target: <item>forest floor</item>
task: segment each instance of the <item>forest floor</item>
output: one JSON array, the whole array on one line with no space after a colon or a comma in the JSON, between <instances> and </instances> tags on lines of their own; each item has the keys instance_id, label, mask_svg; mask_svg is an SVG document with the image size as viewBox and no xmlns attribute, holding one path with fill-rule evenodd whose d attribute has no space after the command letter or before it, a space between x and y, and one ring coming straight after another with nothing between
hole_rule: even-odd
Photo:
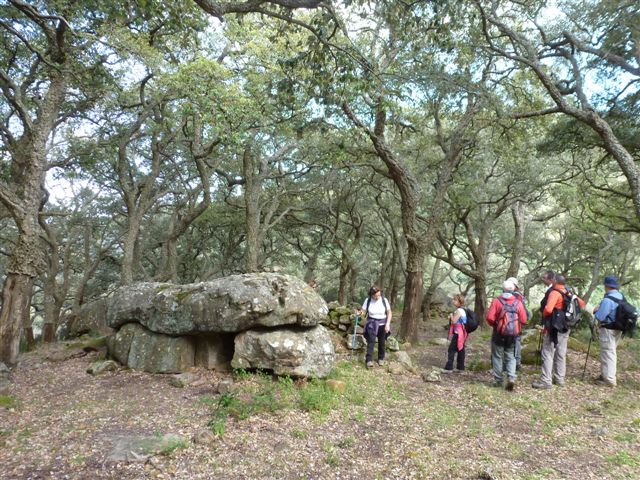
<instances>
[{"instance_id":1,"label":"forest floor","mask_svg":"<svg viewBox=\"0 0 640 480\"><path fill-rule=\"evenodd\" d=\"M182 389L169 385L170 376L149 374L124 369L95 376L85 373L96 353L82 356L76 345L58 344L39 348L23 355L8 396L0 397L0 479L174 478L179 479L448 479L640 479L640 340L625 340L619 350L619 385L615 390L597 386L590 379L600 373L597 357L589 360L587 379L580 381L586 354L570 350L566 386L546 391L533 390L530 385L537 373L534 366L524 366L514 393L494 388L488 370L489 332L474 332L468 344L467 363L477 370L445 376L437 383L424 382L419 373L443 366L447 348L426 340L447 335L440 325L424 331L425 341L407 350L418 367L417 373L390 373L385 366L366 370L360 357L342 352L330 378L339 382L316 381L306 382L272 378L265 374L196 372L199 381ZM131 462L108 459L118 441L131 436L158 437L172 433L183 439L170 442L150 456L142 456ZM219 395L217 387L220 379L234 378L233 394Z\"/></svg>"}]
</instances>

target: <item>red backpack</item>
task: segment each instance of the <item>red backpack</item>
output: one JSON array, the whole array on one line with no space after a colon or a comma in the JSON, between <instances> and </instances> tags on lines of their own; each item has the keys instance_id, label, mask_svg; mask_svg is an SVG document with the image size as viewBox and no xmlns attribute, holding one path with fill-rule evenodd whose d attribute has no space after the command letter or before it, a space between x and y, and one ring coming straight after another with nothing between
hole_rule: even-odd
<instances>
[{"instance_id":1,"label":"red backpack","mask_svg":"<svg viewBox=\"0 0 640 480\"><path fill-rule=\"evenodd\" d=\"M504 337L518 337L521 333L521 323L518 317L518 312L519 300L517 299L512 303L508 303L499 297L498 300L500 301L502 308L501 315L495 326L497 333Z\"/></svg>"}]
</instances>

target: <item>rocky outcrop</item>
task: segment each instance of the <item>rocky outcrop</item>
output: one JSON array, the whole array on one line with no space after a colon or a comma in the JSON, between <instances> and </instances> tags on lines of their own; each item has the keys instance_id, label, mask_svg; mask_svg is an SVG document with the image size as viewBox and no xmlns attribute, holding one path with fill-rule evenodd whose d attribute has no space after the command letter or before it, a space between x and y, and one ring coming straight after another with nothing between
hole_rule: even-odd
<instances>
[{"instance_id":1,"label":"rocky outcrop","mask_svg":"<svg viewBox=\"0 0 640 480\"><path fill-rule=\"evenodd\" d=\"M244 332L236 336L234 356L231 365L235 368L255 368L272 370L275 374L303 377L326 377L330 371L335 359L335 351L329 334L326 328L320 325L310 329L285 329L260 331L252 330Z\"/></svg>"},{"instance_id":2,"label":"rocky outcrop","mask_svg":"<svg viewBox=\"0 0 640 480\"><path fill-rule=\"evenodd\" d=\"M219 370L228 370L232 359L245 368L262 368L294 376L325 376L329 372L335 356L331 341L326 342L321 332L327 331L318 325L327 318L328 309L323 299L302 280L279 273L262 273L231 276L197 284L179 285L160 283L141 283L120 288L108 299L106 311L106 324L117 331L108 342L110 355L129 367L157 373L179 373L196 366ZM249 355L237 354L237 347L256 352L266 344L272 345L262 354L269 356L269 361L259 361ZM282 341L276 349L273 340L264 339L286 335L287 341ZM332 346L330 354L327 350L327 344Z\"/></svg>"}]
</instances>

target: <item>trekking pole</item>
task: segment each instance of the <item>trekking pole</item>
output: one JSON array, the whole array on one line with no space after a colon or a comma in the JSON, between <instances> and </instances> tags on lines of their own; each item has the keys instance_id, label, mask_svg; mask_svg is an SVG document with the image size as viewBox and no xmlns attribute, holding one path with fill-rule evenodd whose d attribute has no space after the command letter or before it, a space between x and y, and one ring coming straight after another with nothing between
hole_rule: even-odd
<instances>
[{"instance_id":1,"label":"trekking pole","mask_svg":"<svg viewBox=\"0 0 640 480\"><path fill-rule=\"evenodd\" d=\"M356 339L356 335L358 323L360 319L360 315L356 315L355 320L354 330L352 338L352 350L355 350Z\"/></svg>"},{"instance_id":2,"label":"trekking pole","mask_svg":"<svg viewBox=\"0 0 640 480\"><path fill-rule=\"evenodd\" d=\"M587 363L589 358L590 352L590 348L592 343L593 337L593 335L591 335L589 342L584 366L581 380L584 381L584 379L586 372Z\"/></svg>"}]
</instances>

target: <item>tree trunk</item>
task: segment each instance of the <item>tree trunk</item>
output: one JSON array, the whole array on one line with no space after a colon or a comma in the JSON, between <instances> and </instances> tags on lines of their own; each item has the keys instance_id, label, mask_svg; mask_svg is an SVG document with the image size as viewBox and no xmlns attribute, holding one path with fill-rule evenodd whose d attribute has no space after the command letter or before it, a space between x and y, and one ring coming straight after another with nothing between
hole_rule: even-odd
<instances>
[{"instance_id":1,"label":"tree trunk","mask_svg":"<svg viewBox=\"0 0 640 480\"><path fill-rule=\"evenodd\" d=\"M339 276L338 301L341 305L346 305L347 298L348 284L348 279L350 268L348 259L347 255L344 251L342 252Z\"/></svg>"},{"instance_id":2,"label":"tree trunk","mask_svg":"<svg viewBox=\"0 0 640 480\"><path fill-rule=\"evenodd\" d=\"M475 300L474 305L475 313L479 322L480 326L485 326L487 322L484 322L488 300L486 289L486 275L481 275L475 278L474 286Z\"/></svg>"},{"instance_id":3,"label":"tree trunk","mask_svg":"<svg viewBox=\"0 0 640 480\"><path fill-rule=\"evenodd\" d=\"M130 214L128 217L128 221L127 230L123 246L123 257L121 271L121 284L126 286L134 282L134 269L136 250L141 223L141 219L136 214Z\"/></svg>"},{"instance_id":4,"label":"tree trunk","mask_svg":"<svg viewBox=\"0 0 640 480\"><path fill-rule=\"evenodd\" d=\"M424 322L427 322L430 316L430 311L432 299L435 292L440 283L438 279L438 271L440 266L441 260L436 258L434 264L430 279L430 283L423 297L422 306L422 318Z\"/></svg>"},{"instance_id":5,"label":"tree trunk","mask_svg":"<svg viewBox=\"0 0 640 480\"><path fill-rule=\"evenodd\" d=\"M25 315L29 315L29 310L30 300L33 284L33 277L28 275L16 273L9 273L5 280L2 293L2 309L0 312L0 360L8 365L12 366L16 364L19 351L21 332Z\"/></svg>"},{"instance_id":6,"label":"tree trunk","mask_svg":"<svg viewBox=\"0 0 640 480\"><path fill-rule=\"evenodd\" d=\"M517 277L519 270L524 247L525 233L525 226L524 222L525 218L525 209L522 202L516 202L511 208L515 231L512 246L512 252L508 269L506 275L507 278L512 277Z\"/></svg>"},{"instance_id":7,"label":"tree trunk","mask_svg":"<svg viewBox=\"0 0 640 480\"><path fill-rule=\"evenodd\" d=\"M401 340L410 342L414 344L418 343L418 319L420 316L419 308L420 309L423 285L423 271L408 272L406 278L404 302L404 307L402 315L400 331L398 335Z\"/></svg>"}]
</instances>

